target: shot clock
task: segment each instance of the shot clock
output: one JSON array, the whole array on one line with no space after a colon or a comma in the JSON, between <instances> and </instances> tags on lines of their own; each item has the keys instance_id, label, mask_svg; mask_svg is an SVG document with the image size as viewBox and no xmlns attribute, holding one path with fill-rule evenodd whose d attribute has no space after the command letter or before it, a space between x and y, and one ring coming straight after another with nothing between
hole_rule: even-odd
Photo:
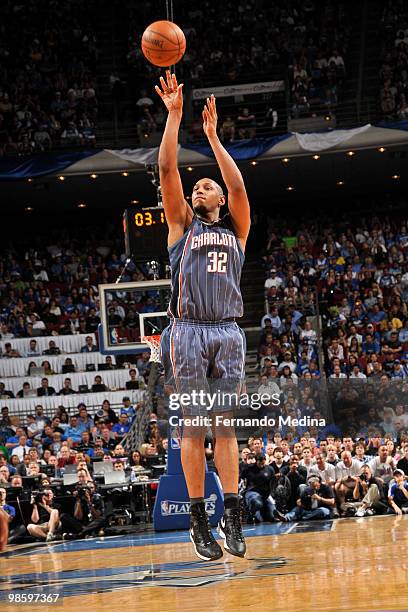
<instances>
[{"instance_id":1,"label":"shot clock","mask_svg":"<svg viewBox=\"0 0 408 612\"><path fill-rule=\"evenodd\" d=\"M163 208L157 207L150 207L148 208L130 208L126 209L123 215L123 224L125 239L126 255L136 261L168 257L167 244L168 229Z\"/></svg>"}]
</instances>

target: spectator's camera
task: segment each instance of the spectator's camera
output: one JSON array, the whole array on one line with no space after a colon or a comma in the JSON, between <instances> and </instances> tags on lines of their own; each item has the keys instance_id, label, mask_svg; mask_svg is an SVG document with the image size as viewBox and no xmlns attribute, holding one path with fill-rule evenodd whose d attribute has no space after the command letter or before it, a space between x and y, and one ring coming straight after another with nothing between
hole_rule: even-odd
<instances>
[{"instance_id":1,"label":"spectator's camera","mask_svg":"<svg viewBox=\"0 0 408 612\"><path fill-rule=\"evenodd\" d=\"M101 418L102 417L104 416L104 412L102 408L100 408L100 409L96 411L96 415Z\"/></svg>"},{"instance_id":2,"label":"spectator's camera","mask_svg":"<svg viewBox=\"0 0 408 612\"><path fill-rule=\"evenodd\" d=\"M32 503L37 504L43 503L42 502L42 498L44 494L44 492L38 491L32 491L32 498L31 496Z\"/></svg>"},{"instance_id":3,"label":"spectator's camera","mask_svg":"<svg viewBox=\"0 0 408 612\"><path fill-rule=\"evenodd\" d=\"M359 476L360 480L361 480L365 482L367 481L367 477L366 474L362 474Z\"/></svg>"},{"instance_id":4,"label":"spectator's camera","mask_svg":"<svg viewBox=\"0 0 408 612\"><path fill-rule=\"evenodd\" d=\"M86 493L89 493L89 488L85 486L86 487L79 487L77 490L77 497L80 499L85 499L86 497Z\"/></svg>"}]
</instances>

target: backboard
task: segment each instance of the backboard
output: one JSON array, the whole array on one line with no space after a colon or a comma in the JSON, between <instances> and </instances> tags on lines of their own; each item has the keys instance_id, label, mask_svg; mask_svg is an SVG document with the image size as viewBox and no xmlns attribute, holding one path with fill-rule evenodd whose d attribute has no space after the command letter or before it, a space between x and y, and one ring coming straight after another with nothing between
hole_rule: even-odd
<instances>
[{"instance_id":1,"label":"backboard","mask_svg":"<svg viewBox=\"0 0 408 612\"><path fill-rule=\"evenodd\" d=\"M148 346L141 341L141 335L159 335L168 324L167 310L171 293L171 282L169 278L161 280L106 284L99 285L101 323L99 327L99 344L100 352L104 354L122 354L143 352Z\"/></svg>"}]
</instances>

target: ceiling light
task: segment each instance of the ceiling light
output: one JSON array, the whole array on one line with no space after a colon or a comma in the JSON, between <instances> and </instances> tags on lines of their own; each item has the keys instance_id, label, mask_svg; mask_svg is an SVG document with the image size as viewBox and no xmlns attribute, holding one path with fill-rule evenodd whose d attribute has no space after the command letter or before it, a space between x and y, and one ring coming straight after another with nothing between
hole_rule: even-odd
<instances>
[{"instance_id":1,"label":"ceiling light","mask_svg":"<svg viewBox=\"0 0 408 612\"><path fill-rule=\"evenodd\" d=\"M27 179L27 180L30 184L33 180L31 177Z\"/></svg>"},{"instance_id":2,"label":"ceiling light","mask_svg":"<svg viewBox=\"0 0 408 612\"><path fill-rule=\"evenodd\" d=\"M383 147L379 147L381 148L378 148L378 151L381 153L385 152L387 150Z\"/></svg>"},{"instance_id":3,"label":"ceiling light","mask_svg":"<svg viewBox=\"0 0 408 612\"><path fill-rule=\"evenodd\" d=\"M95 179L99 176L95 173L92 173L90 176L91 179Z\"/></svg>"},{"instance_id":4,"label":"ceiling light","mask_svg":"<svg viewBox=\"0 0 408 612\"><path fill-rule=\"evenodd\" d=\"M290 159L287 157L283 157L281 161L284 163L289 163Z\"/></svg>"},{"instance_id":5,"label":"ceiling light","mask_svg":"<svg viewBox=\"0 0 408 612\"><path fill-rule=\"evenodd\" d=\"M331 117L327 115L326 114L325 119L326 121L330 121L331 119Z\"/></svg>"},{"instance_id":6,"label":"ceiling light","mask_svg":"<svg viewBox=\"0 0 408 612\"><path fill-rule=\"evenodd\" d=\"M320 155L316 154L311 157L315 160L319 160L320 159Z\"/></svg>"},{"instance_id":7,"label":"ceiling light","mask_svg":"<svg viewBox=\"0 0 408 612\"><path fill-rule=\"evenodd\" d=\"M338 186L342 186L344 185L344 181L340 180L336 182L337 187Z\"/></svg>"},{"instance_id":8,"label":"ceiling light","mask_svg":"<svg viewBox=\"0 0 408 612\"><path fill-rule=\"evenodd\" d=\"M293 186L289 186L285 189L288 191L293 191L294 189L294 187Z\"/></svg>"},{"instance_id":9,"label":"ceiling light","mask_svg":"<svg viewBox=\"0 0 408 612\"><path fill-rule=\"evenodd\" d=\"M78 204L78 208L82 208L82 209L87 207L87 206L86 204L81 202L81 203Z\"/></svg>"},{"instance_id":10,"label":"ceiling light","mask_svg":"<svg viewBox=\"0 0 408 612\"><path fill-rule=\"evenodd\" d=\"M392 175L392 179L396 180L400 179L400 175L396 174L393 174L395 175Z\"/></svg>"},{"instance_id":11,"label":"ceiling light","mask_svg":"<svg viewBox=\"0 0 408 612\"><path fill-rule=\"evenodd\" d=\"M254 160L255 161L251 161L251 165L254 166L256 166L258 162Z\"/></svg>"},{"instance_id":12,"label":"ceiling light","mask_svg":"<svg viewBox=\"0 0 408 612\"><path fill-rule=\"evenodd\" d=\"M187 167L187 171L191 172L192 170L193 172L193 167L189 166Z\"/></svg>"},{"instance_id":13,"label":"ceiling light","mask_svg":"<svg viewBox=\"0 0 408 612\"><path fill-rule=\"evenodd\" d=\"M125 171L121 173L123 177L128 177L129 175L130 174L126 171Z\"/></svg>"},{"instance_id":14,"label":"ceiling light","mask_svg":"<svg viewBox=\"0 0 408 612\"><path fill-rule=\"evenodd\" d=\"M33 207L29 206L28 206L23 209L27 212L31 212L33 211Z\"/></svg>"},{"instance_id":15,"label":"ceiling light","mask_svg":"<svg viewBox=\"0 0 408 612\"><path fill-rule=\"evenodd\" d=\"M349 151L348 150L347 155L351 157L355 155L355 152L353 151Z\"/></svg>"},{"instance_id":16,"label":"ceiling light","mask_svg":"<svg viewBox=\"0 0 408 612\"><path fill-rule=\"evenodd\" d=\"M135 204L133 205L139 204L139 200L135 199L133 199L132 201L131 199L131 204Z\"/></svg>"},{"instance_id":17,"label":"ceiling light","mask_svg":"<svg viewBox=\"0 0 408 612\"><path fill-rule=\"evenodd\" d=\"M58 176L58 180L62 182L65 181L65 177L63 175L59 175L61 176Z\"/></svg>"}]
</instances>

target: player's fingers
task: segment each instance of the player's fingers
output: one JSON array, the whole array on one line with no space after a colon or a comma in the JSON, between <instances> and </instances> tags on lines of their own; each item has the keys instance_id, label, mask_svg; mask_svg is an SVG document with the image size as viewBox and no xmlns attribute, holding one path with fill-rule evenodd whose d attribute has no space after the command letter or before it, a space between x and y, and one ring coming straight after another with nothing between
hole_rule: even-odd
<instances>
[{"instance_id":1,"label":"player's fingers","mask_svg":"<svg viewBox=\"0 0 408 612\"><path fill-rule=\"evenodd\" d=\"M215 114L212 105L211 100L207 98L207 107L209 115L211 118L215 118Z\"/></svg>"},{"instance_id":2,"label":"player's fingers","mask_svg":"<svg viewBox=\"0 0 408 612\"><path fill-rule=\"evenodd\" d=\"M171 75L170 70L166 70L165 75L166 73L166 79L168 88L171 89L172 87L172 79Z\"/></svg>"},{"instance_id":3,"label":"player's fingers","mask_svg":"<svg viewBox=\"0 0 408 612\"><path fill-rule=\"evenodd\" d=\"M163 98L163 94L164 95L159 87L156 84L155 89L156 93L162 98Z\"/></svg>"},{"instance_id":4,"label":"player's fingers","mask_svg":"<svg viewBox=\"0 0 408 612\"><path fill-rule=\"evenodd\" d=\"M177 90L178 89L178 85L177 78L175 74L173 74L172 77L172 87Z\"/></svg>"},{"instance_id":5,"label":"player's fingers","mask_svg":"<svg viewBox=\"0 0 408 612\"><path fill-rule=\"evenodd\" d=\"M168 93L168 88L166 83L163 77L161 75L160 80L160 82L164 93Z\"/></svg>"}]
</instances>

